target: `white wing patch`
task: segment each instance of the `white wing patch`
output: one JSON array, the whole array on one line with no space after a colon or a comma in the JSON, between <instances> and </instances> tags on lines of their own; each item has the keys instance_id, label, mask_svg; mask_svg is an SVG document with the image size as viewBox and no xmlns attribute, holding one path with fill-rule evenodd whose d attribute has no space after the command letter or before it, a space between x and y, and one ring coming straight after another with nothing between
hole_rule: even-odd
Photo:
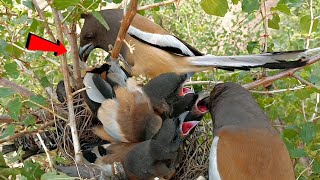
<instances>
[{"instance_id":1,"label":"white wing patch","mask_svg":"<svg viewBox=\"0 0 320 180\"><path fill-rule=\"evenodd\" d=\"M219 137L217 135L213 140L212 145L210 150L209 161L209 180L221 180L221 178L218 170L217 157L217 149Z\"/></svg>"},{"instance_id":2,"label":"white wing patch","mask_svg":"<svg viewBox=\"0 0 320 180\"><path fill-rule=\"evenodd\" d=\"M159 46L162 47L171 47L175 48L180 49L183 54L191 56L194 56L194 52L193 54L186 45L185 45L179 40L173 36L171 35L155 34L142 31L132 26L130 26L128 30L128 34L131 35L133 35L140 39L153 45Z\"/></svg>"},{"instance_id":3,"label":"white wing patch","mask_svg":"<svg viewBox=\"0 0 320 180\"><path fill-rule=\"evenodd\" d=\"M105 99L105 98L100 92L95 85L92 79L92 78L94 75L94 73L86 73L86 74L83 80L84 85L87 87L86 92L89 98L93 101L98 103L102 103Z\"/></svg>"},{"instance_id":4,"label":"white wing patch","mask_svg":"<svg viewBox=\"0 0 320 180\"><path fill-rule=\"evenodd\" d=\"M103 125L104 130L112 137L117 141L122 142L127 142L129 141L125 138L123 133L120 128L119 124L117 122L117 115L120 105L117 100L112 99L108 99L103 102L98 110L98 111L97 115L99 120L100 120ZM112 111L111 109L112 107Z\"/></svg>"}]
</instances>

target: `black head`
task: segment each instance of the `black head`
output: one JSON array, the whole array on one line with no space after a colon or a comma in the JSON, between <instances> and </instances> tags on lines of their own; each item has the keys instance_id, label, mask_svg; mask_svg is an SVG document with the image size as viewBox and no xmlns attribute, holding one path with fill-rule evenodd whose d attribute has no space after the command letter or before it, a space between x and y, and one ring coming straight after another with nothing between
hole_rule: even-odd
<instances>
[{"instance_id":1,"label":"black head","mask_svg":"<svg viewBox=\"0 0 320 180\"><path fill-rule=\"evenodd\" d=\"M114 9L112 10L104 10L100 11L102 16L105 20L110 28L109 32L92 14L90 14L82 15L81 17L85 19L84 24L81 30L80 37L80 42L79 55L81 60L85 62L86 62L87 59L91 51L95 48L101 48L105 50L105 51L109 51L108 44L114 45L120 26L120 22L123 18L123 10L119 9Z\"/></svg>"},{"instance_id":2,"label":"black head","mask_svg":"<svg viewBox=\"0 0 320 180\"><path fill-rule=\"evenodd\" d=\"M245 128L252 127L263 127L270 128L271 126L266 116L260 107L252 96L249 91L248 91L240 85L232 82L223 83L216 85L210 95L209 107L210 113L214 122L214 129L218 129L224 126L233 126Z\"/></svg>"}]
</instances>

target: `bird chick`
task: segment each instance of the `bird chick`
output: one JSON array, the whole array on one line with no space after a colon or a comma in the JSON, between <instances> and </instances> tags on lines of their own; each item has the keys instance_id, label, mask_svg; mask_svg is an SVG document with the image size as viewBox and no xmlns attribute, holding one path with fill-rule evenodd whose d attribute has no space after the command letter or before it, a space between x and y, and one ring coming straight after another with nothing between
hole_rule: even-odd
<instances>
[{"instance_id":1,"label":"bird chick","mask_svg":"<svg viewBox=\"0 0 320 180\"><path fill-rule=\"evenodd\" d=\"M143 92L134 79L131 78L127 80L127 87L119 87L115 89L116 98L103 101L97 113L98 119L102 122L103 126L94 128L94 133L104 140L111 142L140 142L150 138L160 129L162 122L161 117L155 114L152 107L149 99L147 95Z\"/></svg>"}]
</instances>

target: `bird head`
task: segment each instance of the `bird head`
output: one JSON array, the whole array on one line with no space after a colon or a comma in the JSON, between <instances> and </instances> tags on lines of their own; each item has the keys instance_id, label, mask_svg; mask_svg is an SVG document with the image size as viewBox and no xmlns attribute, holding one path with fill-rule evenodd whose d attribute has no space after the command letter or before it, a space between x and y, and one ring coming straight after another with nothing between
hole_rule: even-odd
<instances>
[{"instance_id":1,"label":"bird head","mask_svg":"<svg viewBox=\"0 0 320 180\"><path fill-rule=\"evenodd\" d=\"M84 24L81 30L80 37L79 57L82 61L86 62L88 57L93 49L100 48L108 52L109 50L109 45L114 45L120 26L120 22L123 16L122 10L104 10L100 12L102 16L107 23L110 28L109 30L104 27L92 14L85 14L81 15L81 18L85 19Z\"/></svg>"}]
</instances>

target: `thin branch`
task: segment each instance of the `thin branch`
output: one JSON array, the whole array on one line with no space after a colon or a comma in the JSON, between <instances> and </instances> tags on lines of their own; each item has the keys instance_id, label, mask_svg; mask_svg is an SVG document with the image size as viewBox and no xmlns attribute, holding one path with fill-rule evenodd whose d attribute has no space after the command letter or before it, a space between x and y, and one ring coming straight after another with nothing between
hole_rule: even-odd
<instances>
[{"instance_id":1,"label":"thin branch","mask_svg":"<svg viewBox=\"0 0 320 180\"><path fill-rule=\"evenodd\" d=\"M75 82L76 89L79 89L83 87L83 82L81 77L81 73L80 69L78 48L77 41L76 26L76 22L74 19L71 25L71 30L69 29L67 25L61 23L61 24L63 27L62 29L67 38L69 42L71 47L70 49L72 56L72 62L74 74L75 80L76 78L76 84ZM61 13L62 12L58 12L60 21L62 21L63 17Z\"/></svg>"},{"instance_id":2,"label":"thin branch","mask_svg":"<svg viewBox=\"0 0 320 180\"><path fill-rule=\"evenodd\" d=\"M150 9L157 7L166 5L177 2L177 0L166 0L168 1L158 2L160 3L155 3L150 5L146 5L138 8L138 12L139 11Z\"/></svg>"},{"instance_id":3,"label":"thin branch","mask_svg":"<svg viewBox=\"0 0 320 180\"><path fill-rule=\"evenodd\" d=\"M44 142L40 134L38 133L36 133L37 136L40 141L41 144L46 154L49 164L49 165L52 171L54 169L53 166L52 160L50 156L49 151Z\"/></svg>"},{"instance_id":4,"label":"thin branch","mask_svg":"<svg viewBox=\"0 0 320 180\"><path fill-rule=\"evenodd\" d=\"M320 88L316 86L308 81L304 79L303 78L296 74L292 74L292 77L296 78L298 80L302 83L308 86L310 86L316 89L320 92Z\"/></svg>"},{"instance_id":5,"label":"thin branch","mask_svg":"<svg viewBox=\"0 0 320 180\"><path fill-rule=\"evenodd\" d=\"M309 30L308 35L306 39L306 44L305 49L309 49L310 40L313 27L314 22L313 7L313 0L308 1L310 2L309 7L310 5L310 18L311 20Z\"/></svg>"},{"instance_id":6,"label":"thin branch","mask_svg":"<svg viewBox=\"0 0 320 180\"><path fill-rule=\"evenodd\" d=\"M263 78L253 82L244 85L242 86L249 90L250 89L252 89L277 80L284 77L291 76L297 71L305 67L305 66L301 67L286 70L279 73L275 75ZM311 57L308 61L306 65L307 66L317 62L320 60L320 55L316 55L316 56Z\"/></svg>"},{"instance_id":7,"label":"thin branch","mask_svg":"<svg viewBox=\"0 0 320 180\"><path fill-rule=\"evenodd\" d=\"M66 93L68 109L69 113L69 118L68 116L69 122L74 148L75 155L75 159L76 163L81 163L82 161L82 155L81 151L80 146L75 118L73 103L73 98L71 90L70 80L66 55L67 54L62 54L64 55L59 56L60 60L62 63L62 73L64 77L64 81ZM54 9L56 8L51 7L54 18L55 23L57 28L58 38L62 43L63 41L62 24L59 16L59 12Z\"/></svg>"},{"instance_id":8,"label":"thin branch","mask_svg":"<svg viewBox=\"0 0 320 180\"><path fill-rule=\"evenodd\" d=\"M40 8L36 0L32 0L33 3L35 8L36 8L37 11L41 20L42 20L46 23L44 23L45 27L46 30L51 39L51 41L55 42L55 38L49 26L49 24L46 19L44 15L42 10Z\"/></svg>"},{"instance_id":9,"label":"thin branch","mask_svg":"<svg viewBox=\"0 0 320 180\"><path fill-rule=\"evenodd\" d=\"M125 38L126 33L137 11L137 8L138 0L132 0L131 3L130 8L129 8L127 13L124 17L123 21L122 21L120 29L115 43L114 47L112 51L111 56L113 59L117 59L119 55L123 42L123 41Z\"/></svg>"},{"instance_id":10,"label":"thin branch","mask_svg":"<svg viewBox=\"0 0 320 180\"><path fill-rule=\"evenodd\" d=\"M263 20L264 30L264 36L263 34L264 40L264 44L263 49L264 47L263 52L266 53L267 53L268 49L268 35L269 37L268 30L268 18L267 13L266 0L263 0L263 2L261 2L261 6L260 11ZM262 68L262 77L265 77L267 75L266 68ZM264 12L263 14L262 6L263 6Z\"/></svg>"},{"instance_id":11,"label":"thin branch","mask_svg":"<svg viewBox=\"0 0 320 180\"><path fill-rule=\"evenodd\" d=\"M306 87L307 86L301 85L303 86L298 86L293 88L283 89L274 90L270 91L259 91L251 90L249 91L253 93L264 94L272 94L284 92L290 91L294 91L302 89Z\"/></svg>"},{"instance_id":12,"label":"thin branch","mask_svg":"<svg viewBox=\"0 0 320 180\"><path fill-rule=\"evenodd\" d=\"M213 84L224 83L221 81L215 82L211 81L189 81L184 84L185 85L201 85L208 84L212 84L215 85Z\"/></svg>"},{"instance_id":13,"label":"thin branch","mask_svg":"<svg viewBox=\"0 0 320 180\"><path fill-rule=\"evenodd\" d=\"M311 122L313 122L315 120L316 116L316 115L318 112L318 106L320 102L320 93L317 93L316 96L316 101L315 110L310 121Z\"/></svg>"},{"instance_id":14,"label":"thin branch","mask_svg":"<svg viewBox=\"0 0 320 180\"><path fill-rule=\"evenodd\" d=\"M7 142L20 137L26 135L26 134L30 134L42 132L42 130L43 130L49 126L55 123L55 121L50 121L45 123L37 129L35 130L30 131L26 129L21 131L21 132L13 134L15 135L9 136L7 137L1 140L0 139L0 144L5 143L3 142Z\"/></svg>"},{"instance_id":15,"label":"thin branch","mask_svg":"<svg viewBox=\"0 0 320 180\"><path fill-rule=\"evenodd\" d=\"M2 77L1 79L0 77L0 86L5 87L11 88L14 91L20 94L21 95L29 98L30 97L34 94L26 88L16 84L17 83L12 82L7 79Z\"/></svg>"}]
</instances>

